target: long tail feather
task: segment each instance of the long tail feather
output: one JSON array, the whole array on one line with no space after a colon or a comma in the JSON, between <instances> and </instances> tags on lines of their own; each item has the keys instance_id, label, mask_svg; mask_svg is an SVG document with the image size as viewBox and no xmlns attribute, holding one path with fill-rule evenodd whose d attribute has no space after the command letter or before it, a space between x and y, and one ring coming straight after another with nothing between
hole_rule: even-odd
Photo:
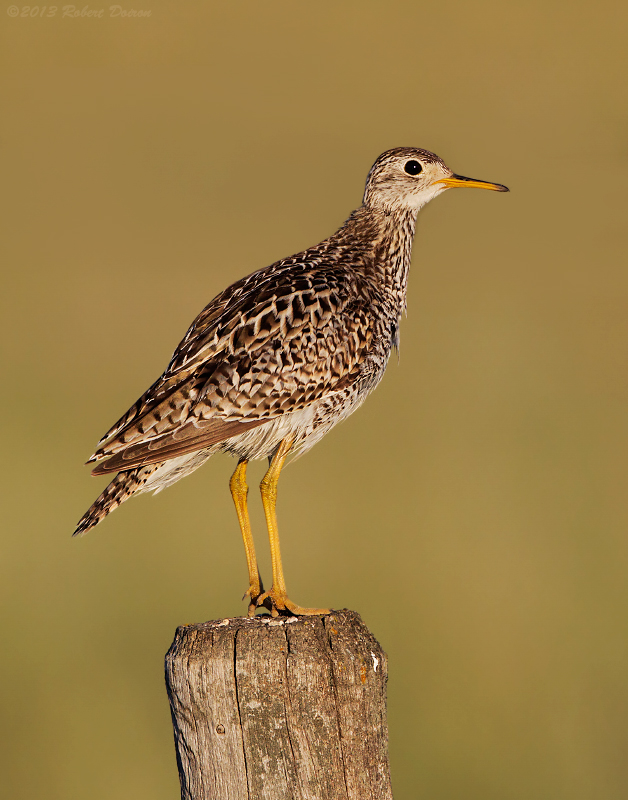
<instances>
[{"instance_id":1,"label":"long tail feather","mask_svg":"<svg viewBox=\"0 0 628 800\"><path fill-rule=\"evenodd\" d=\"M151 474L161 466L162 462L118 473L84 515L79 522L73 536L82 535L94 527L123 502L141 489Z\"/></svg>"}]
</instances>

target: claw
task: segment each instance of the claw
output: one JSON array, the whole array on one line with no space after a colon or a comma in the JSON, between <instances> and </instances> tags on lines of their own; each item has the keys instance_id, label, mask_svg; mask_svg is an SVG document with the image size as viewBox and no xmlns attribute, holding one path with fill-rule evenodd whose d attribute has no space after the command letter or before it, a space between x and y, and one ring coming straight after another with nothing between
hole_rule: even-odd
<instances>
[{"instance_id":1,"label":"claw","mask_svg":"<svg viewBox=\"0 0 628 800\"><path fill-rule=\"evenodd\" d=\"M259 599L263 590L263 586L260 579L260 584L256 586L251 585L243 595L242 600L243 602L247 597L251 599L247 610L247 616L251 618L255 615L256 608L259 606Z\"/></svg>"}]
</instances>

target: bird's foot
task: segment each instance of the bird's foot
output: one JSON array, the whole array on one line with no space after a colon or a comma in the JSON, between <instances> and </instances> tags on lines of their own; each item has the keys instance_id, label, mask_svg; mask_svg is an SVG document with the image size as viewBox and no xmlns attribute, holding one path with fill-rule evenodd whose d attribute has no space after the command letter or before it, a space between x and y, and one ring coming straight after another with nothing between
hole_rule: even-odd
<instances>
[{"instance_id":1,"label":"bird's foot","mask_svg":"<svg viewBox=\"0 0 628 800\"><path fill-rule=\"evenodd\" d=\"M306 615L324 615L329 613L330 609L310 608L304 608L292 602L287 596L286 592L279 592L272 586L270 590L259 595L256 602L257 607L265 607L269 609L273 617L277 617L281 614Z\"/></svg>"},{"instance_id":2,"label":"bird's foot","mask_svg":"<svg viewBox=\"0 0 628 800\"><path fill-rule=\"evenodd\" d=\"M241 599L244 600L248 597L250 601L247 612L248 617L250 618L254 617L256 609L262 605L264 605L270 612L271 608L270 602L266 603L263 599L260 604L260 598L263 597L264 588L260 578L260 580L257 584L252 583Z\"/></svg>"}]
</instances>

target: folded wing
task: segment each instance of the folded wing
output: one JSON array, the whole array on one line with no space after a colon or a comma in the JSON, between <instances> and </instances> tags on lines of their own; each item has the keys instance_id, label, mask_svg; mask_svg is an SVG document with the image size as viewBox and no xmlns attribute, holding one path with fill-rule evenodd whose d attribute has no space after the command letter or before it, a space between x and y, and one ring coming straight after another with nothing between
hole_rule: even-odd
<instances>
[{"instance_id":1,"label":"folded wing","mask_svg":"<svg viewBox=\"0 0 628 800\"><path fill-rule=\"evenodd\" d=\"M286 414L303 408L329 395L358 371L371 336L369 315L346 284L354 279L351 273L316 269L306 259L301 265L292 258L247 277L218 296L199 315L176 350L166 371L102 439L90 462L105 460L92 471L96 475L148 465L209 447Z\"/></svg>"}]
</instances>

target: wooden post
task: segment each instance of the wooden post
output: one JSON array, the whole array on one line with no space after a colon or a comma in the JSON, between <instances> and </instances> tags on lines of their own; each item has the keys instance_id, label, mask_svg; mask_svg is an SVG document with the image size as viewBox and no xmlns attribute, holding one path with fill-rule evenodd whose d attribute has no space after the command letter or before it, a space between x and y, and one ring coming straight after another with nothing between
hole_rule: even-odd
<instances>
[{"instance_id":1,"label":"wooden post","mask_svg":"<svg viewBox=\"0 0 628 800\"><path fill-rule=\"evenodd\" d=\"M387 657L356 612L343 610L320 617L267 617L229 619L179 627L166 658L166 682L171 708L183 800L392 800L389 772L386 709Z\"/></svg>"}]
</instances>

